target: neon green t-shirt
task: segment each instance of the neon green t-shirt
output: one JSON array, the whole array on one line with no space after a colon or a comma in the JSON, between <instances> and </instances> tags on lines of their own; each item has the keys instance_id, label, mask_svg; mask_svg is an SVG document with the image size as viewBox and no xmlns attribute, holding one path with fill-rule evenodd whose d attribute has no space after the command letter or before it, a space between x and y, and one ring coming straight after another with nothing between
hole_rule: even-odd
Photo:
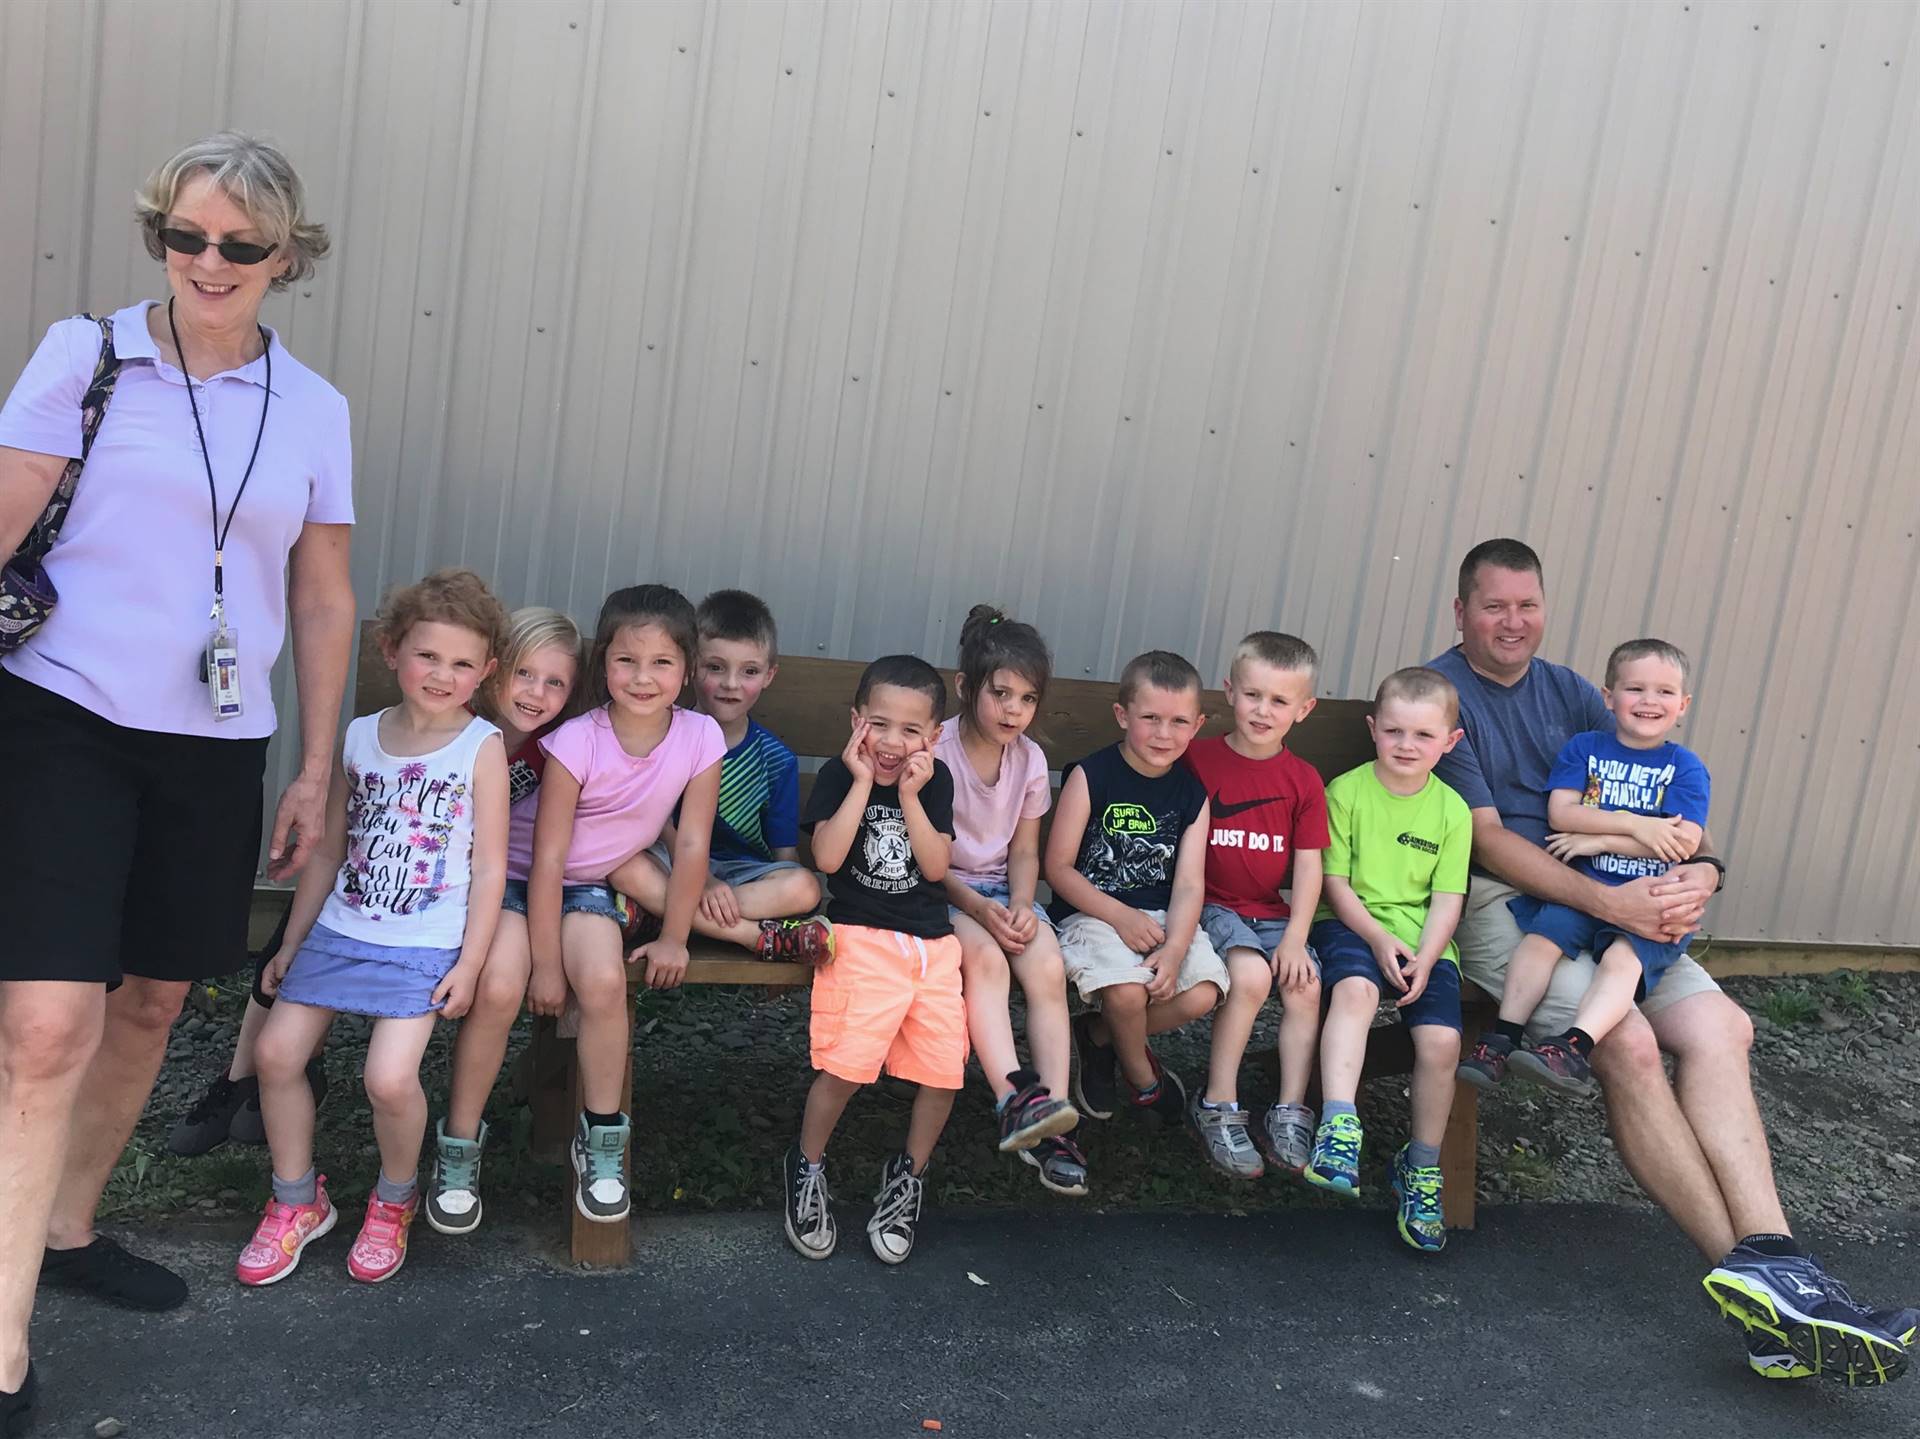
<instances>
[{"instance_id":1,"label":"neon green t-shirt","mask_svg":"<svg viewBox=\"0 0 1920 1439\"><path fill-rule=\"evenodd\" d=\"M1330 840L1323 854L1324 873L1345 877L1375 920L1408 946L1417 950L1433 893L1467 893L1472 834L1470 809L1457 792L1433 776L1419 793L1402 798L1381 785L1370 762L1338 776L1326 786ZM1316 914L1316 921L1336 917L1324 899ZM1443 956L1457 964L1457 949L1450 939Z\"/></svg>"}]
</instances>

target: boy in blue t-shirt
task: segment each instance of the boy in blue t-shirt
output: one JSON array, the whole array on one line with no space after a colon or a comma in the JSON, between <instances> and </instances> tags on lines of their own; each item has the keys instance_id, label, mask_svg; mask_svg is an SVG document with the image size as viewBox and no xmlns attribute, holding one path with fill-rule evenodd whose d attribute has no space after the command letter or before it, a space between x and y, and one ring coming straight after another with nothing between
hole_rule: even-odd
<instances>
[{"instance_id":1,"label":"boy in blue t-shirt","mask_svg":"<svg viewBox=\"0 0 1920 1439\"><path fill-rule=\"evenodd\" d=\"M698 645L694 681L700 709L719 723L728 748L722 761L720 794L709 849L709 878L692 924L695 933L753 948L762 958L822 962L832 957L832 931L823 916L813 914L822 896L816 875L798 863L798 767L796 757L776 736L751 718L751 711L778 672L776 627L770 610L758 596L734 588L708 594L696 611ZM622 868L615 879L649 916L663 914L671 862L671 834Z\"/></svg>"},{"instance_id":2,"label":"boy in blue t-shirt","mask_svg":"<svg viewBox=\"0 0 1920 1439\"><path fill-rule=\"evenodd\" d=\"M1548 781L1548 851L1603 883L1620 885L1690 859L1702 840L1710 798L1710 776L1699 757L1669 737L1690 704L1688 659L1677 647L1656 639L1637 639L1618 646L1608 660L1605 695L1615 728L1578 733L1562 748ZM1508 1066L1553 1088L1584 1095L1593 1093L1590 1052L1685 952L1688 938L1665 944L1625 932L1569 907L1519 895L1508 902L1525 938L1512 955L1495 1029L1483 1035L1458 1070L1460 1078L1485 1090L1499 1084ZM1530 1045L1523 1028L1545 995L1560 955L1576 958L1585 950L1597 956L1597 970L1568 1031Z\"/></svg>"}]
</instances>

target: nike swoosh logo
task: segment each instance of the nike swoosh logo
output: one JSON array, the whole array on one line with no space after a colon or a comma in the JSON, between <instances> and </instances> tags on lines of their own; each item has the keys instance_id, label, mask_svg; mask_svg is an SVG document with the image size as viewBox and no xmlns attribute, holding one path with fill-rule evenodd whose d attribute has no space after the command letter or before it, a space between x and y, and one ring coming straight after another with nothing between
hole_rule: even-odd
<instances>
[{"instance_id":1,"label":"nike swoosh logo","mask_svg":"<svg viewBox=\"0 0 1920 1439\"><path fill-rule=\"evenodd\" d=\"M1268 796L1231 804L1221 801L1216 795L1210 798L1210 817L1215 820L1222 819L1261 806L1278 802L1279 796Z\"/></svg>"}]
</instances>

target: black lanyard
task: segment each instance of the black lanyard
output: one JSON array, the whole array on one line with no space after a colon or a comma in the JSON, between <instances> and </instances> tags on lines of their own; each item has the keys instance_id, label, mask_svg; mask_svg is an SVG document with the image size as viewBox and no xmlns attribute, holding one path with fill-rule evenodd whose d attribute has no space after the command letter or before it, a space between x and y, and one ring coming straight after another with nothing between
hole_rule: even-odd
<instances>
[{"instance_id":1,"label":"black lanyard","mask_svg":"<svg viewBox=\"0 0 1920 1439\"><path fill-rule=\"evenodd\" d=\"M216 487L203 427L193 392L193 381L187 366L174 315L174 302L170 297L167 308L170 330L187 388L208 483L213 537L213 577L215 618L223 608L223 550L240 502L252 474L263 436L271 397L271 341L264 327L260 327L265 363L265 382L259 427L245 473L223 524L219 517Z\"/></svg>"}]
</instances>

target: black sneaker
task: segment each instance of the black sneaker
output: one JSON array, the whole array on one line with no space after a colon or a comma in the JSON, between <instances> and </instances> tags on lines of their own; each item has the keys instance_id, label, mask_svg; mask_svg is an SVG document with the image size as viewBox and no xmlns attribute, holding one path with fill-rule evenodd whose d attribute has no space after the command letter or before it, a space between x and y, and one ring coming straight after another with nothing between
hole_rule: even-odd
<instances>
[{"instance_id":1,"label":"black sneaker","mask_svg":"<svg viewBox=\"0 0 1920 1439\"><path fill-rule=\"evenodd\" d=\"M1073 1018L1070 1027L1074 1060L1072 1081L1074 1103L1083 1115L1103 1120L1112 1118L1117 1102L1115 1070L1116 1060L1112 1045L1099 1043L1093 1036L1094 1011L1086 1011Z\"/></svg>"},{"instance_id":2,"label":"black sneaker","mask_svg":"<svg viewBox=\"0 0 1920 1439\"><path fill-rule=\"evenodd\" d=\"M1058 1194L1077 1197L1088 1193L1088 1173L1085 1155L1070 1137L1060 1136L1043 1140L1033 1148L1019 1151L1020 1159L1035 1168L1042 1186Z\"/></svg>"},{"instance_id":3,"label":"black sneaker","mask_svg":"<svg viewBox=\"0 0 1920 1439\"><path fill-rule=\"evenodd\" d=\"M189 1292L186 1282L167 1268L134 1255L106 1236L97 1235L89 1245L69 1250L45 1249L40 1274L40 1285L83 1292L127 1308L156 1312L170 1310L184 1303Z\"/></svg>"},{"instance_id":4,"label":"black sneaker","mask_svg":"<svg viewBox=\"0 0 1920 1439\"><path fill-rule=\"evenodd\" d=\"M1035 1071L1016 1070L1007 1076L1016 1088L998 1114L999 1139L998 1147L1001 1152L1028 1151L1045 1139L1070 1132L1079 1122L1079 1113L1068 1101L1052 1096Z\"/></svg>"},{"instance_id":5,"label":"black sneaker","mask_svg":"<svg viewBox=\"0 0 1920 1439\"><path fill-rule=\"evenodd\" d=\"M253 1086L250 1096L233 1117L228 1137L234 1142L255 1145L266 1144L264 1121L258 1097L257 1080L251 1079L242 1082ZM317 1115L327 1096L329 1086L323 1058L318 1055L306 1065L306 1075Z\"/></svg>"},{"instance_id":6,"label":"black sneaker","mask_svg":"<svg viewBox=\"0 0 1920 1439\"><path fill-rule=\"evenodd\" d=\"M1151 1094L1147 1095L1129 1085L1131 1107L1138 1116L1159 1127L1179 1127L1185 1123L1188 1106L1187 1095L1182 1081L1162 1064L1157 1055L1149 1048L1148 1057L1155 1073L1157 1082Z\"/></svg>"},{"instance_id":7,"label":"black sneaker","mask_svg":"<svg viewBox=\"0 0 1920 1439\"><path fill-rule=\"evenodd\" d=\"M264 1132L256 1139L249 1141L231 1132L236 1118L244 1108L250 1105L257 1124L259 1111L257 1078L251 1077L235 1081L223 1071L193 1103L186 1114L170 1130L167 1142L168 1152L181 1157L200 1157L233 1137L239 1142L264 1142Z\"/></svg>"},{"instance_id":8,"label":"black sneaker","mask_svg":"<svg viewBox=\"0 0 1920 1439\"><path fill-rule=\"evenodd\" d=\"M875 1211L867 1226L871 1246L876 1256L889 1265L901 1264L911 1255L915 1237L915 1226L921 1217L924 1179L914 1174L911 1157L901 1152L883 1166L882 1185L875 1199Z\"/></svg>"},{"instance_id":9,"label":"black sneaker","mask_svg":"<svg viewBox=\"0 0 1920 1439\"><path fill-rule=\"evenodd\" d=\"M33 1411L37 1398L37 1377L30 1360L21 1387L16 1391L0 1391L0 1439L15 1439L26 1434L32 1425Z\"/></svg>"},{"instance_id":10,"label":"black sneaker","mask_svg":"<svg viewBox=\"0 0 1920 1439\"><path fill-rule=\"evenodd\" d=\"M805 1258L812 1260L825 1259L832 1254L837 1242L837 1231L823 1165L816 1167L808 1165L797 1144L788 1148L783 1165L784 1219L785 1234L793 1248Z\"/></svg>"},{"instance_id":11,"label":"black sneaker","mask_svg":"<svg viewBox=\"0 0 1920 1439\"><path fill-rule=\"evenodd\" d=\"M1873 1311L1855 1302L1846 1289L1809 1256L1773 1256L1746 1246L1737 1246L1702 1282L1724 1317L1751 1335L1757 1330L1777 1341L1810 1371L1853 1385L1879 1385L1898 1379L1909 1365L1905 1338L1914 1332L1916 1318L1910 1310Z\"/></svg>"}]
</instances>

